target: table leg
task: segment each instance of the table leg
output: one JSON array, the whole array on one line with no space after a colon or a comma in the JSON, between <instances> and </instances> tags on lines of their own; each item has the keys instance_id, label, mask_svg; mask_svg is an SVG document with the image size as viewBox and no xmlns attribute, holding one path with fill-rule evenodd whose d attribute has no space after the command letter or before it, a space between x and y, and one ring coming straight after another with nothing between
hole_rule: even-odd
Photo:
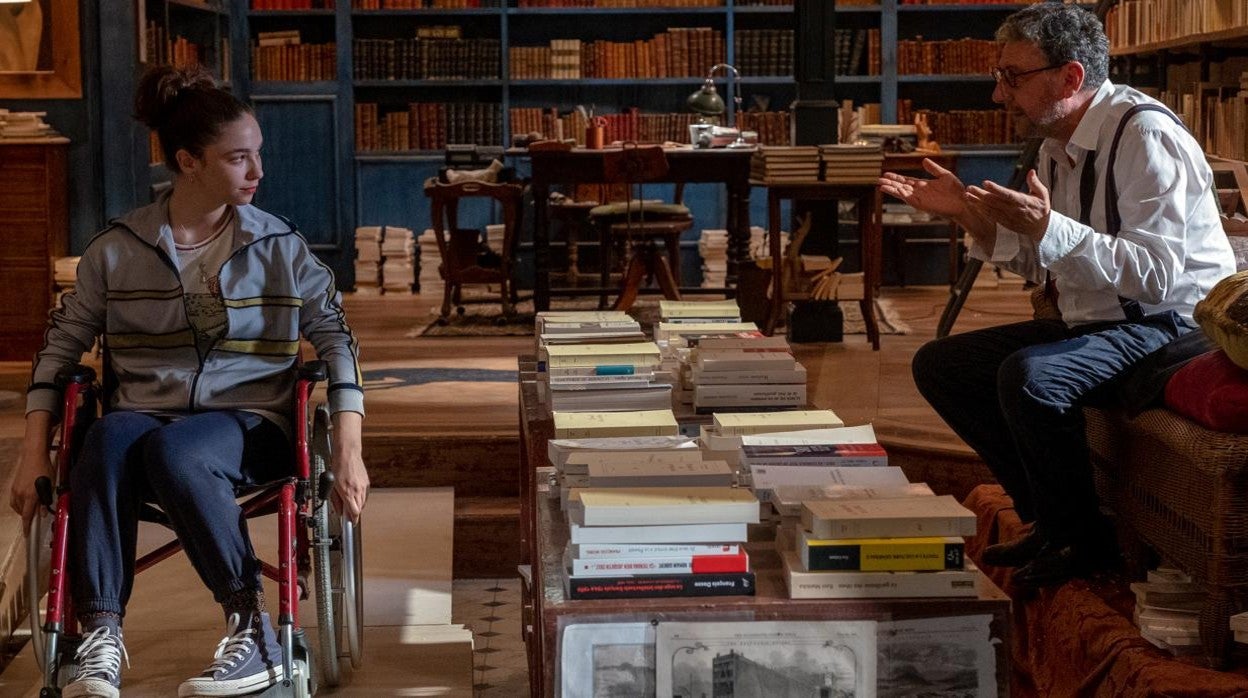
<instances>
[{"instance_id":1,"label":"table leg","mask_svg":"<svg viewBox=\"0 0 1248 698\"><path fill-rule=\"evenodd\" d=\"M531 185L534 201L534 231L533 235L535 271L534 292L534 305L536 311L550 310L550 280L549 217L548 202L550 185L535 183Z\"/></svg>"},{"instance_id":2,"label":"table leg","mask_svg":"<svg viewBox=\"0 0 1248 698\"><path fill-rule=\"evenodd\" d=\"M864 272L864 294L860 306L866 328L868 340L874 350L878 350L880 342L878 326L875 315L874 297L878 287L881 265L881 252L882 242L880 238L882 231L880 211L883 202L878 190L862 196L858 199L860 248L862 252L862 265Z\"/></svg>"},{"instance_id":3,"label":"table leg","mask_svg":"<svg viewBox=\"0 0 1248 698\"><path fill-rule=\"evenodd\" d=\"M725 285L735 292L739 283L741 266L749 262L749 202L750 188L747 175L742 181L730 181L727 186L727 208L726 225L728 232L728 243Z\"/></svg>"}]
</instances>

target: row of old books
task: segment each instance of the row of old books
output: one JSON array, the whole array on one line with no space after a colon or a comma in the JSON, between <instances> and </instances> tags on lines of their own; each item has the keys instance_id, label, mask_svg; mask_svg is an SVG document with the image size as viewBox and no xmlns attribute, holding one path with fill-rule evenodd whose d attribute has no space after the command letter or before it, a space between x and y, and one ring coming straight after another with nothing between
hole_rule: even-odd
<instances>
[{"instance_id":1,"label":"row of old books","mask_svg":"<svg viewBox=\"0 0 1248 698\"><path fill-rule=\"evenodd\" d=\"M146 43L147 61L152 64L169 64L179 69L200 64L200 57L204 54L202 46L179 35L170 36L168 30L161 24L155 21L148 21L145 37ZM228 43L222 45L222 56L228 55ZM229 72L223 72L225 76Z\"/></svg>"},{"instance_id":2,"label":"row of old books","mask_svg":"<svg viewBox=\"0 0 1248 698\"><path fill-rule=\"evenodd\" d=\"M702 287L709 288L722 288L726 286L727 264L728 230L723 229L703 229L700 234L698 242L698 251L701 262L702 280Z\"/></svg>"},{"instance_id":3,"label":"row of old books","mask_svg":"<svg viewBox=\"0 0 1248 698\"><path fill-rule=\"evenodd\" d=\"M790 29L763 29L759 30L739 30L734 33L734 64L743 76L779 76L792 75L793 59L794 32ZM851 30L837 29L835 33L847 32ZM837 69L838 74L842 73L839 65Z\"/></svg>"},{"instance_id":4,"label":"row of old books","mask_svg":"<svg viewBox=\"0 0 1248 698\"><path fill-rule=\"evenodd\" d=\"M648 39L618 42L604 40L588 42L572 39L555 39L546 46L509 46L509 75L511 79L638 78L659 78L703 75L709 66L726 61L723 32L709 27L673 27ZM557 49L559 58L557 75L553 58Z\"/></svg>"},{"instance_id":5,"label":"row of old books","mask_svg":"<svg viewBox=\"0 0 1248 698\"><path fill-rule=\"evenodd\" d=\"M501 41L495 38L430 38L419 37L394 39L355 39L352 43L353 74L356 80L498 79L501 73Z\"/></svg>"},{"instance_id":6,"label":"row of old books","mask_svg":"<svg viewBox=\"0 0 1248 698\"><path fill-rule=\"evenodd\" d=\"M688 142L690 125L696 122L699 116L689 112L661 113L644 113L635 107L616 114L600 114L596 117L603 125L605 142L634 141L639 143ZM540 134L544 137L559 140L570 139L583 146L589 114L576 110L561 114L556 108L514 107L509 110L511 130L514 134ZM788 113L747 114L747 116L783 121L787 130ZM738 116L738 124L747 129L752 128ZM786 129L783 142L789 142Z\"/></svg>"},{"instance_id":7,"label":"row of old books","mask_svg":"<svg viewBox=\"0 0 1248 698\"><path fill-rule=\"evenodd\" d=\"M899 99L897 105L898 123L912 124L916 114L924 115L932 132L932 137L941 143L950 144L1000 144L1016 142L1019 137L1014 128L1010 113L1005 110L955 110L943 112L924 109L914 110L910 99Z\"/></svg>"},{"instance_id":8,"label":"row of old books","mask_svg":"<svg viewBox=\"0 0 1248 698\"><path fill-rule=\"evenodd\" d=\"M481 145L499 145L501 140L501 106L495 103L468 103L450 102L428 103L409 103L406 107L380 114L381 105L369 102L356 102L355 107L355 147L357 151L439 150L445 148L447 143L473 143Z\"/></svg>"},{"instance_id":9,"label":"row of old books","mask_svg":"<svg viewBox=\"0 0 1248 698\"><path fill-rule=\"evenodd\" d=\"M1248 159L1248 137L1243 126L1248 120L1248 72L1235 65L1227 70L1228 63L1223 65L1211 64L1205 73L1182 66L1171 69L1167 81L1173 87L1154 95L1181 118L1207 153L1226 158L1240 160Z\"/></svg>"},{"instance_id":10,"label":"row of old books","mask_svg":"<svg viewBox=\"0 0 1248 698\"><path fill-rule=\"evenodd\" d=\"M337 76L336 57L336 45L332 42L317 44L253 45L251 49L251 78L257 81L322 81L335 80Z\"/></svg>"},{"instance_id":11,"label":"row of old books","mask_svg":"<svg viewBox=\"0 0 1248 698\"><path fill-rule=\"evenodd\" d=\"M790 113L786 111L737 111L736 116L736 124L739 129L757 132L758 136L758 143L762 145L774 146L788 145L792 142L791 119Z\"/></svg>"},{"instance_id":12,"label":"row of old books","mask_svg":"<svg viewBox=\"0 0 1248 698\"><path fill-rule=\"evenodd\" d=\"M354 265L356 289L360 291L378 290L384 293L411 293L416 286L415 269L413 254L415 248L412 230L397 226L362 226L355 229L355 256Z\"/></svg>"},{"instance_id":13,"label":"row of old books","mask_svg":"<svg viewBox=\"0 0 1248 698\"><path fill-rule=\"evenodd\" d=\"M718 7L724 5L724 0L518 0L518 7L526 8L565 7L631 8L636 7L663 8L668 7Z\"/></svg>"},{"instance_id":14,"label":"row of old books","mask_svg":"<svg viewBox=\"0 0 1248 698\"><path fill-rule=\"evenodd\" d=\"M493 8L505 6L505 0L352 0L352 8L357 10L408 9L462 9Z\"/></svg>"},{"instance_id":15,"label":"row of old books","mask_svg":"<svg viewBox=\"0 0 1248 698\"><path fill-rule=\"evenodd\" d=\"M250 7L253 10L298 10L321 9L333 9L335 0L251 0Z\"/></svg>"},{"instance_id":16,"label":"row of old books","mask_svg":"<svg viewBox=\"0 0 1248 698\"><path fill-rule=\"evenodd\" d=\"M1121 0L1111 7L1105 18L1104 24L1112 50L1177 39L1205 33L1220 32L1248 26L1248 5L1241 0Z\"/></svg>"},{"instance_id":17,"label":"row of old books","mask_svg":"<svg viewBox=\"0 0 1248 698\"><path fill-rule=\"evenodd\" d=\"M913 40L901 40L897 42L897 72L903 75L944 75L965 74L986 75L995 67L999 46L995 41L968 38L945 40L925 40L920 37Z\"/></svg>"}]
</instances>

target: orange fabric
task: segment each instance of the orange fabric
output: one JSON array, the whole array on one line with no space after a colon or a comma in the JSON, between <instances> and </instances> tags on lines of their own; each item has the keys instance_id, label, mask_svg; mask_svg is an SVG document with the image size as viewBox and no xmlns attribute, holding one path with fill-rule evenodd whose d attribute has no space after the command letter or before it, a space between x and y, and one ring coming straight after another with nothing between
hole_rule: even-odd
<instances>
[{"instance_id":1,"label":"orange fabric","mask_svg":"<svg viewBox=\"0 0 1248 698\"><path fill-rule=\"evenodd\" d=\"M1072 581L1056 588L1029 595L1010 584L1011 571L979 563L984 546L1016 538L1027 530L1013 509L1012 502L999 485L982 485L974 489L963 503L978 515L978 535L967 541L966 554L1013 599L1011 636L1011 696L1083 696L1213 698L1248 695L1248 668L1224 673L1199 667L1200 657L1175 658L1141 638L1131 619L1135 600L1125 577L1115 572Z\"/></svg>"}]
</instances>

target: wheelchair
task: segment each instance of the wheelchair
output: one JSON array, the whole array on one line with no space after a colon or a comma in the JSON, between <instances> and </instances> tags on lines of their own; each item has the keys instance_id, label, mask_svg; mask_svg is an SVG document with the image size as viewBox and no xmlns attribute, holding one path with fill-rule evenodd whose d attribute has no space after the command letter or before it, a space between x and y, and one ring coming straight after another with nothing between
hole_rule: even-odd
<instances>
[{"instance_id":1,"label":"wheelchair","mask_svg":"<svg viewBox=\"0 0 1248 698\"><path fill-rule=\"evenodd\" d=\"M279 583L278 636L283 649L284 679L254 696L303 698L316 693L318 680L312 666L319 668L319 680L331 687L341 683L345 667L358 670L362 661L363 601L361 527L335 511L329 501L334 482L330 469L330 413L324 404L309 412L309 398L316 383L327 379L327 366L320 360L298 365L294 404L294 473L288 477L237 493L245 517L278 514L278 559L276 565L261 561L263 575ZM44 680L40 697L58 697L77 671L73 660L81 638L68 585L74 561L68 559L69 522L69 471L76 459L88 428L98 414L103 390L92 367L77 365L62 370L56 378L63 395L63 418L54 442L56 483L44 476L35 482L41 505L27 541L27 603L33 647ZM318 647L313 651L299 622L299 601L309 599L309 580L315 583ZM136 574L175 554L182 546L176 538L135 561ZM168 518L157 506L143 502L139 519L171 528ZM47 592L46 606L40 623L40 598Z\"/></svg>"}]
</instances>

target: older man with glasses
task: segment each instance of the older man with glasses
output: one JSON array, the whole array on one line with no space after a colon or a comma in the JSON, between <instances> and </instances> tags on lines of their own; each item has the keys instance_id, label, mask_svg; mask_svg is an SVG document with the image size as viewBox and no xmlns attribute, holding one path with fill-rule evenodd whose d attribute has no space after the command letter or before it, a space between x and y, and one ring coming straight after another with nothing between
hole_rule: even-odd
<instances>
[{"instance_id":1,"label":"older man with glasses","mask_svg":"<svg viewBox=\"0 0 1248 698\"><path fill-rule=\"evenodd\" d=\"M938 339L920 349L911 365L918 388L938 413L985 461L1012 499L1021 518L1034 524L1024 538L987 547L982 561L990 565L1016 567L1015 581L1028 587L1048 586L1089 571L1109 560L1105 524L1100 520L1084 435L1083 406L1110 404L1129 371L1144 357L1193 329L1192 309L1217 281L1234 272L1234 258L1222 229L1211 188L1212 174L1199 145L1170 111L1137 90L1108 82L1108 42L1097 16L1073 4L1039 3L1010 15L996 33L1000 49L993 100L1003 105L1022 134L1044 138L1036 166L1027 174L1027 192L1013 191L990 181L966 187L952 172L925 161L931 180L885 173L879 188L921 210L952 217L975 239L970 254L1020 274L1037 285L1037 319Z\"/></svg>"}]
</instances>

